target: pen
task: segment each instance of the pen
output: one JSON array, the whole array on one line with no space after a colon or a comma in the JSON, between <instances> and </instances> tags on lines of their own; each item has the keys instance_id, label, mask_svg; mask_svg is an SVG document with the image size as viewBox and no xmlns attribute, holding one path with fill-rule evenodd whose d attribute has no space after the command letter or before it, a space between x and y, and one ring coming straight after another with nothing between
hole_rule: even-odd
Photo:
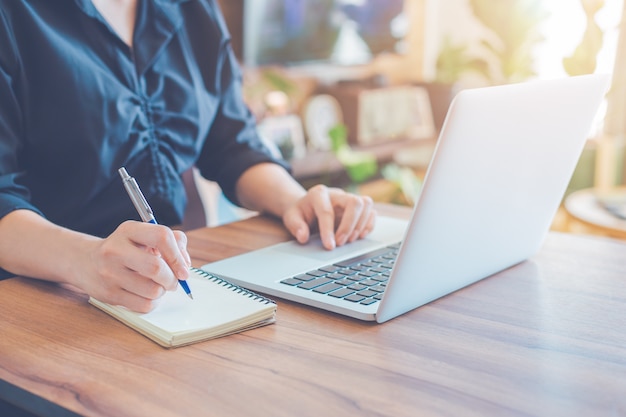
<instances>
[{"instance_id":1,"label":"pen","mask_svg":"<svg viewBox=\"0 0 626 417\"><path fill-rule=\"evenodd\" d=\"M129 175L124 167L120 167L118 171L123 181L124 186L132 202L139 214L142 220L143 221L148 223L157 224L157 223L151 208L140 189L135 179ZM180 285L188 296L193 300L193 296L189 287L185 280L179 280Z\"/></svg>"}]
</instances>

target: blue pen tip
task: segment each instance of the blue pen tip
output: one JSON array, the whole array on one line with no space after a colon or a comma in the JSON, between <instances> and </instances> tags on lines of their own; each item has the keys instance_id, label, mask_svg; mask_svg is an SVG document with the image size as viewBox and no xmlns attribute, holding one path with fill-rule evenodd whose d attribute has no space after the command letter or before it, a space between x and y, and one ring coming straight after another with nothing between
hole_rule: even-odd
<instances>
[{"instance_id":1,"label":"blue pen tip","mask_svg":"<svg viewBox=\"0 0 626 417\"><path fill-rule=\"evenodd\" d=\"M184 280L179 280L179 282L181 286L187 295L192 299L193 299L193 297L188 285L186 281Z\"/></svg>"}]
</instances>

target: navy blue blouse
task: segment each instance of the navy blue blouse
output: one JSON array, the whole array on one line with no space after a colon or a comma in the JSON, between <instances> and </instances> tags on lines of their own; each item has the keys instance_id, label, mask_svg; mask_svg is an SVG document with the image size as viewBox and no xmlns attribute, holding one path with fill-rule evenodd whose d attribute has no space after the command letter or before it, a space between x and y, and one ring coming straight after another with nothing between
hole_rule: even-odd
<instances>
[{"instance_id":1,"label":"navy blue blouse","mask_svg":"<svg viewBox=\"0 0 626 417\"><path fill-rule=\"evenodd\" d=\"M136 178L161 224L180 224L187 203L180 174L195 164L204 177L218 182L228 198L236 203L234 186L241 173L254 164L267 161L285 164L273 159L256 133L254 118L243 101L241 72L232 52L228 32L215 0L140 0L132 50L119 38L89 0L0 0L0 218L17 209L31 209L55 223L76 230L100 236L107 236L125 219L139 219L116 170L123 166Z\"/></svg>"}]
</instances>

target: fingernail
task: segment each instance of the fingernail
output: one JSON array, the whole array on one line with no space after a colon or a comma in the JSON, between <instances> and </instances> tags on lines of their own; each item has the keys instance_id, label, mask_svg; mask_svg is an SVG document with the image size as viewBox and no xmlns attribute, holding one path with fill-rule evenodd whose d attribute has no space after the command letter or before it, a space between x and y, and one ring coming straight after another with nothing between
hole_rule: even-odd
<instances>
[{"instance_id":1,"label":"fingernail","mask_svg":"<svg viewBox=\"0 0 626 417\"><path fill-rule=\"evenodd\" d=\"M304 228L299 228L296 233L296 237L299 242L302 243L306 242L307 240L307 235L308 237L307 230Z\"/></svg>"},{"instance_id":2,"label":"fingernail","mask_svg":"<svg viewBox=\"0 0 626 417\"><path fill-rule=\"evenodd\" d=\"M337 236L336 240L338 245L341 246L345 244L346 239L346 235L342 234L341 234Z\"/></svg>"},{"instance_id":3,"label":"fingernail","mask_svg":"<svg viewBox=\"0 0 626 417\"><path fill-rule=\"evenodd\" d=\"M179 268L176 272L175 276L176 274L177 279L182 280L186 280L189 276L189 272L187 268Z\"/></svg>"}]
</instances>

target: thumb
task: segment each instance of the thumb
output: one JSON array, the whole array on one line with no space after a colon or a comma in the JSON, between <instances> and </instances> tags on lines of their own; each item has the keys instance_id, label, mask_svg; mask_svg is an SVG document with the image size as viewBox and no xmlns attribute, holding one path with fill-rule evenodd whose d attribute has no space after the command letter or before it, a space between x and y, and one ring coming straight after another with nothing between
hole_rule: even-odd
<instances>
[{"instance_id":1,"label":"thumb","mask_svg":"<svg viewBox=\"0 0 626 417\"><path fill-rule=\"evenodd\" d=\"M310 234L310 230L309 226L303 216L301 212L297 211L290 211L283 217L283 222L288 231L294 236L299 243L305 243L309 240Z\"/></svg>"}]
</instances>

